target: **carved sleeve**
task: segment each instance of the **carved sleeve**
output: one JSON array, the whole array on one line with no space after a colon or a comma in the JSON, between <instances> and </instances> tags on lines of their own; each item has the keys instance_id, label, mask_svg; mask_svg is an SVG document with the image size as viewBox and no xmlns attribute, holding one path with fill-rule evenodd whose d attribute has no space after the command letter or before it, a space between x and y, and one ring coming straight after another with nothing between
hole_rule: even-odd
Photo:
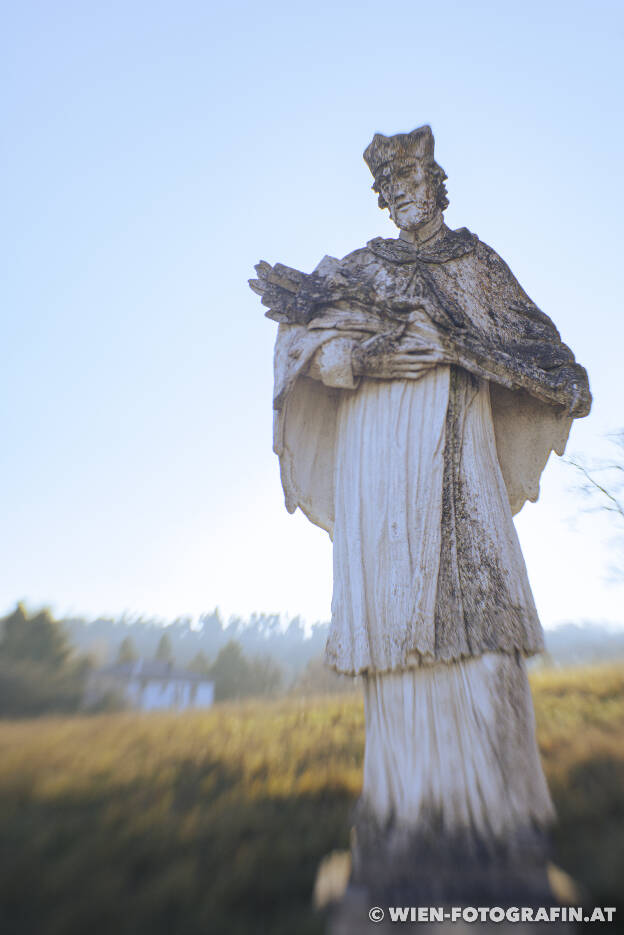
<instances>
[{"instance_id":1,"label":"carved sleeve","mask_svg":"<svg viewBox=\"0 0 624 935\"><path fill-rule=\"evenodd\" d=\"M338 337L325 343L315 354L310 364L307 375L315 379L321 380L326 386L344 389L356 389L360 379L354 375L352 364L352 352L356 342L349 338Z\"/></svg>"}]
</instances>

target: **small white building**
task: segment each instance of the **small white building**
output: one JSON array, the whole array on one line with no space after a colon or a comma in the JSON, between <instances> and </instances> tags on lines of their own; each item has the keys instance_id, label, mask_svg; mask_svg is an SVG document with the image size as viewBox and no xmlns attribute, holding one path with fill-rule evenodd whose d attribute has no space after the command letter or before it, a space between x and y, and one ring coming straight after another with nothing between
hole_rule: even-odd
<instances>
[{"instance_id":1,"label":"small white building","mask_svg":"<svg viewBox=\"0 0 624 935\"><path fill-rule=\"evenodd\" d=\"M131 707L146 711L169 709L180 710L211 707L214 700L214 682L204 676L174 667L172 663L156 661L139 660L134 662L112 664L91 673L87 687L86 700L87 706L92 705L105 696L112 693L122 697Z\"/></svg>"}]
</instances>

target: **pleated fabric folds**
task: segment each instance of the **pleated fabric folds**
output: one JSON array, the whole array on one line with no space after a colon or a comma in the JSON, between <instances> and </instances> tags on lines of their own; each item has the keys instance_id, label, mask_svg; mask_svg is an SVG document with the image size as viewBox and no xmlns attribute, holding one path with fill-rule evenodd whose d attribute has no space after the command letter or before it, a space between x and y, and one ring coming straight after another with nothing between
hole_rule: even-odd
<instances>
[{"instance_id":1,"label":"pleated fabric folds","mask_svg":"<svg viewBox=\"0 0 624 935\"><path fill-rule=\"evenodd\" d=\"M338 406L335 436L334 503L334 584L331 625L326 651L327 664L344 673L387 672L418 665L458 661L492 651L529 654L542 650L542 635L497 456L488 384L453 367L440 365L416 381L363 380L356 392L342 392Z\"/></svg>"},{"instance_id":2,"label":"pleated fabric folds","mask_svg":"<svg viewBox=\"0 0 624 935\"><path fill-rule=\"evenodd\" d=\"M523 657L487 652L480 659L365 677L366 746L362 802L382 824L391 821L409 828L434 826L441 833L454 834L471 828L485 839L500 838L520 828L548 825L554 814L540 761L535 736L535 720Z\"/></svg>"}]
</instances>

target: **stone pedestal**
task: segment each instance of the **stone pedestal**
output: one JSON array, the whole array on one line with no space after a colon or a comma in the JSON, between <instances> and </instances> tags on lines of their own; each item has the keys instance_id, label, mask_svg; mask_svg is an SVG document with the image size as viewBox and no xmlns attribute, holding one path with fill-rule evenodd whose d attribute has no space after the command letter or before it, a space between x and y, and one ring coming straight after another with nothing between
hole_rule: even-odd
<instances>
[{"instance_id":1,"label":"stone pedestal","mask_svg":"<svg viewBox=\"0 0 624 935\"><path fill-rule=\"evenodd\" d=\"M390 918L389 907L435 907L450 911L454 907L499 907L504 910L513 907L552 907L560 904L562 894L553 892L547 859L548 843L544 833L530 827L517 832L512 839L496 844L479 840L469 835L449 837L431 829L425 834L406 834L399 828L380 828L368 815L359 813L352 835L351 871L347 881L344 859L335 854L319 873L315 895L324 893L334 900L328 924L328 935L360 935L371 932L384 935L397 931L397 923ZM535 932L540 923L464 921L428 921L407 918L405 924L417 925L420 932L438 934L488 931L524 933ZM571 927L563 923L549 923L549 931L556 935L571 932ZM341 881L345 889L339 896Z\"/></svg>"}]
</instances>

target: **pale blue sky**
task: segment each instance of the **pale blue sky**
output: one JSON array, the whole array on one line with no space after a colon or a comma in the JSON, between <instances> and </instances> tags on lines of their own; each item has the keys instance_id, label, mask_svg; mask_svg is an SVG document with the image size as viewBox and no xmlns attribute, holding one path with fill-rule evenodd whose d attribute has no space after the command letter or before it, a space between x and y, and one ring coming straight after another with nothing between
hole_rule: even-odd
<instances>
[{"instance_id":1,"label":"pale blue sky","mask_svg":"<svg viewBox=\"0 0 624 935\"><path fill-rule=\"evenodd\" d=\"M5 504L0 569L0 613L22 598L67 613L143 612L168 618L221 606L226 613L275 610L327 620L331 593L331 544L324 533L283 509L277 462L271 451L272 324L245 283L259 257L311 270L325 253L341 256L377 235L395 234L386 214L379 211L361 154L375 130L392 134L429 122L435 131L437 158L449 174L449 225L469 227L502 255L533 299L550 315L589 372L596 403L593 414L575 426L569 450L598 455L603 433L623 425L621 261L624 17L620 2L427 3L208 3L190 2L26 3L4 5L1 54L4 144L3 211L1 470ZM582 618L624 621L623 589L605 584L610 532L600 519L581 515L568 469L554 463L547 468L539 504L524 509L517 523L543 623Z\"/></svg>"}]
</instances>

